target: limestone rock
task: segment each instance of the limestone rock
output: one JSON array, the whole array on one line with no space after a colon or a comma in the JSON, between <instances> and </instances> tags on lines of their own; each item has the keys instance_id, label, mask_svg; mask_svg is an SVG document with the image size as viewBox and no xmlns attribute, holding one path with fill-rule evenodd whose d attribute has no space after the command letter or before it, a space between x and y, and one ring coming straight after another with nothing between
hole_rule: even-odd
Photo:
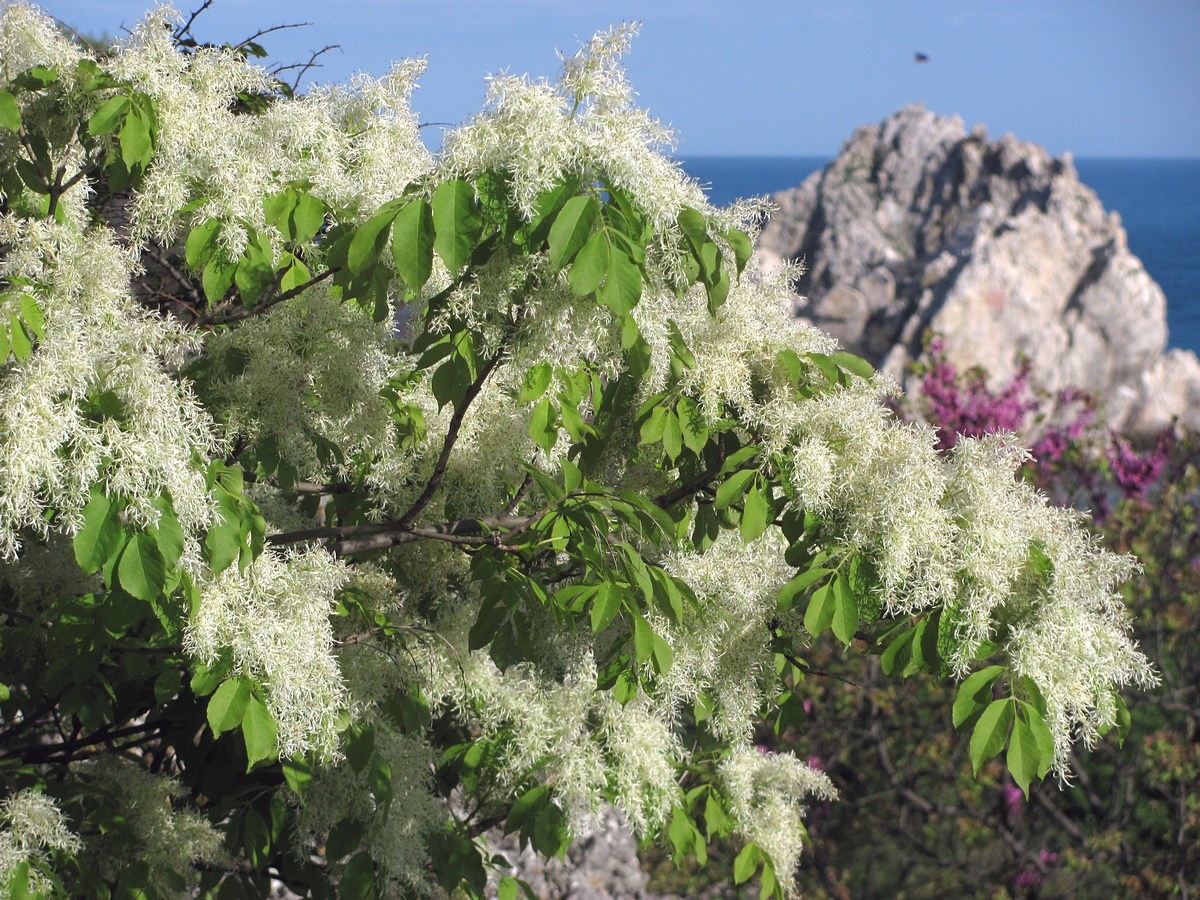
<instances>
[{"instance_id":1,"label":"limestone rock","mask_svg":"<svg viewBox=\"0 0 1200 900\"><path fill-rule=\"evenodd\" d=\"M858 128L837 158L799 187L776 196L779 210L758 239L766 260L800 260L808 267L798 284L797 313L835 335L844 345L898 378L919 351L927 328L944 336L948 359L961 369L982 364L997 383L1008 380L1027 356L1042 389L1080 386L1105 400L1111 425L1127 430L1153 432L1176 418L1191 428L1200 426L1200 363L1192 353L1166 351L1166 300L1161 290L1130 250L1117 213L1107 213L1093 191L1080 182L1069 155L1054 159L1041 148L1008 135L991 142L981 127L968 133L962 122L910 105L879 124Z\"/></svg>"}]
</instances>

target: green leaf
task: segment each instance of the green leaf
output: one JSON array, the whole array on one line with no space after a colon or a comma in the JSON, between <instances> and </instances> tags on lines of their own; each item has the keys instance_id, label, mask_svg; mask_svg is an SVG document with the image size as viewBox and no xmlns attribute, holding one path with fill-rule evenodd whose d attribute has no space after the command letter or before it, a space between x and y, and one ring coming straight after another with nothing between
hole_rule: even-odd
<instances>
[{"instance_id":1,"label":"green leaf","mask_svg":"<svg viewBox=\"0 0 1200 900\"><path fill-rule=\"evenodd\" d=\"M718 487L715 497L715 507L719 510L727 508L742 497L751 481L756 475L757 471L753 469L745 469L734 472Z\"/></svg>"},{"instance_id":2,"label":"green leaf","mask_svg":"<svg viewBox=\"0 0 1200 900\"><path fill-rule=\"evenodd\" d=\"M93 487L90 500L83 510L84 524L73 540L73 547L76 560L85 574L91 574L99 570L120 546L122 530L118 511L98 487Z\"/></svg>"},{"instance_id":3,"label":"green leaf","mask_svg":"<svg viewBox=\"0 0 1200 900\"><path fill-rule=\"evenodd\" d=\"M504 829L505 833L511 833L529 823L536 812L545 806L550 800L550 789L548 785L539 785L527 791L513 803L505 822Z\"/></svg>"},{"instance_id":4,"label":"green leaf","mask_svg":"<svg viewBox=\"0 0 1200 900\"><path fill-rule=\"evenodd\" d=\"M663 421L662 444L667 456L673 461L679 456L682 450L682 429L677 414L668 410Z\"/></svg>"},{"instance_id":5,"label":"green leaf","mask_svg":"<svg viewBox=\"0 0 1200 900\"><path fill-rule=\"evenodd\" d=\"M362 773L374 753L375 745L375 729L369 725L356 725L347 730L343 742L347 762L356 773Z\"/></svg>"},{"instance_id":6,"label":"green leaf","mask_svg":"<svg viewBox=\"0 0 1200 900\"><path fill-rule=\"evenodd\" d=\"M603 281L609 268L610 256L610 243L604 230L598 230L592 234L577 255L570 269L568 279L572 293L579 297L585 297L597 290Z\"/></svg>"},{"instance_id":7,"label":"green leaf","mask_svg":"<svg viewBox=\"0 0 1200 900\"><path fill-rule=\"evenodd\" d=\"M281 768L285 781L289 787L298 797L303 798L315 774L315 767L304 758L282 759Z\"/></svg>"},{"instance_id":8,"label":"green leaf","mask_svg":"<svg viewBox=\"0 0 1200 900\"><path fill-rule=\"evenodd\" d=\"M826 583L813 592L804 616L804 625L812 637L816 638L829 629L834 617L835 609L834 597L830 584Z\"/></svg>"},{"instance_id":9,"label":"green leaf","mask_svg":"<svg viewBox=\"0 0 1200 900\"><path fill-rule=\"evenodd\" d=\"M677 405L677 412L680 422L684 444L694 453L698 456L702 453L709 436L708 427L698 404L690 397L682 396Z\"/></svg>"},{"instance_id":10,"label":"green leaf","mask_svg":"<svg viewBox=\"0 0 1200 900\"><path fill-rule=\"evenodd\" d=\"M746 542L750 542L761 536L768 528L773 518L771 504L756 484L746 496L742 517L739 524L741 537Z\"/></svg>"},{"instance_id":11,"label":"green leaf","mask_svg":"<svg viewBox=\"0 0 1200 900\"><path fill-rule=\"evenodd\" d=\"M377 896L375 881L375 865L369 853L364 850L350 859L344 868L338 886L338 900L372 900Z\"/></svg>"},{"instance_id":12,"label":"green leaf","mask_svg":"<svg viewBox=\"0 0 1200 900\"><path fill-rule=\"evenodd\" d=\"M206 299L210 304L214 304L222 300L232 286L237 268L237 263L227 259L220 253L214 253L205 265L202 277L202 284Z\"/></svg>"},{"instance_id":13,"label":"green leaf","mask_svg":"<svg viewBox=\"0 0 1200 900\"><path fill-rule=\"evenodd\" d=\"M600 212L600 204L594 196L589 194L575 196L568 200L556 218L549 232L549 259L554 269L560 269L573 259L590 237L594 223Z\"/></svg>"},{"instance_id":14,"label":"green leaf","mask_svg":"<svg viewBox=\"0 0 1200 900\"><path fill-rule=\"evenodd\" d=\"M734 878L735 884L741 884L749 880L757 871L761 857L761 852L758 846L752 843L745 845L734 860Z\"/></svg>"},{"instance_id":15,"label":"green leaf","mask_svg":"<svg viewBox=\"0 0 1200 900\"><path fill-rule=\"evenodd\" d=\"M668 319L668 333L670 345L674 354L686 368L693 368L696 364L696 359L684 339L675 321Z\"/></svg>"},{"instance_id":16,"label":"green leaf","mask_svg":"<svg viewBox=\"0 0 1200 900\"><path fill-rule=\"evenodd\" d=\"M1038 778L1045 778L1053 763L1055 755L1055 744L1054 739L1041 713L1031 704L1025 701L1019 701L1037 748L1039 761L1036 773Z\"/></svg>"},{"instance_id":17,"label":"green leaf","mask_svg":"<svg viewBox=\"0 0 1200 900\"><path fill-rule=\"evenodd\" d=\"M874 374L874 369L865 359L843 351L839 351L830 355L830 359L838 366L864 379L871 379Z\"/></svg>"},{"instance_id":18,"label":"green leaf","mask_svg":"<svg viewBox=\"0 0 1200 900\"><path fill-rule=\"evenodd\" d=\"M121 556L117 571L119 582L122 588L131 595L144 601L150 602L159 596L166 582L166 563L154 538L147 533L139 533L127 544Z\"/></svg>"},{"instance_id":19,"label":"green leaf","mask_svg":"<svg viewBox=\"0 0 1200 900\"><path fill-rule=\"evenodd\" d=\"M842 641L845 646L849 646L857 630L859 613L857 599L849 584L845 575L839 575L833 581L833 614L831 624L834 634Z\"/></svg>"},{"instance_id":20,"label":"green leaf","mask_svg":"<svg viewBox=\"0 0 1200 900\"><path fill-rule=\"evenodd\" d=\"M223 224L220 219L213 218L206 220L192 229L188 236L185 246L185 260L189 268L198 272L206 264L218 247L218 238Z\"/></svg>"},{"instance_id":21,"label":"green leaf","mask_svg":"<svg viewBox=\"0 0 1200 900\"><path fill-rule=\"evenodd\" d=\"M621 608L622 598L621 590L609 582L605 582L598 590L593 601L591 612L591 624L593 633L598 633L608 626Z\"/></svg>"},{"instance_id":22,"label":"green leaf","mask_svg":"<svg viewBox=\"0 0 1200 900\"><path fill-rule=\"evenodd\" d=\"M952 717L954 727L958 728L983 711L992 699L992 686L1003 671L1003 666L994 665L975 672L962 682L958 689L953 707Z\"/></svg>"},{"instance_id":23,"label":"green leaf","mask_svg":"<svg viewBox=\"0 0 1200 900\"><path fill-rule=\"evenodd\" d=\"M1030 782L1037 776L1040 765L1040 749L1030 726L1023 717L1016 717L1006 757L1006 764L1013 778L1021 788L1026 798L1028 798Z\"/></svg>"},{"instance_id":24,"label":"green leaf","mask_svg":"<svg viewBox=\"0 0 1200 900\"><path fill-rule=\"evenodd\" d=\"M976 775L983 763L995 756L1003 747L1014 717L1014 704L1011 698L992 701L981 715L973 731L969 748L969 755Z\"/></svg>"},{"instance_id":25,"label":"green leaf","mask_svg":"<svg viewBox=\"0 0 1200 900\"><path fill-rule=\"evenodd\" d=\"M702 249L710 240L707 230L707 224L702 213L695 209L689 207L682 209L677 218L677 224L684 235L695 258L700 261L702 257Z\"/></svg>"},{"instance_id":26,"label":"green leaf","mask_svg":"<svg viewBox=\"0 0 1200 900\"><path fill-rule=\"evenodd\" d=\"M355 230L347 251L346 266L351 274L357 275L377 260L387 240L389 232L400 210L399 201L391 201L382 206L378 212Z\"/></svg>"},{"instance_id":27,"label":"green leaf","mask_svg":"<svg viewBox=\"0 0 1200 900\"><path fill-rule=\"evenodd\" d=\"M87 127L88 133L95 137L106 134L116 129L120 121L130 108L130 99L126 96L114 96L107 101L90 117Z\"/></svg>"},{"instance_id":28,"label":"green leaf","mask_svg":"<svg viewBox=\"0 0 1200 900\"><path fill-rule=\"evenodd\" d=\"M605 306L618 315L626 315L635 308L641 297L643 286L641 272L635 263L621 250L615 248L610 255L607 276L597 292L597 298Z\"/></svg>"},{"instance_id":29,"label":"green leaf","mask_svg":"<svg viewBox=\"0 0 1200 900\"><path fill-rule=\"evenodd\" d=\"M558 410L548 397L544 397L535 408L529 424L529 433L534 442L546 452L552 450L558 439L557 421L558 417Z\"/></svg>"},{"instance_id":30,"label":"green leaf","mask_svg":"<svg viewBox=\"0 0 1200 900\"><path fill-rule=\"evenodd\" d=\"M238 559L243 541L243 537L240 525L240 516L235 499L223 493L219 498L217 519L208 531L203 544L211 568L214 574L218 574Z\"/></svg>"},{"instance_id":31,"label":"green leaf","mask_svg":"<svg viewBox=\"0 0 1200 900\"><path fill-rule=\"evenodd\" d=\"M258 762L275 758L276 752L277 724L264 703L256 697L250 697L241 724L248 759L247 772Z\"/></svg>"},{"instance_id":32,"label":"green leaf","mask_svg":"<svg viewBox=\"0 0 1200 900\"><path fill-rule=\"evenodd\" d=\"M9 322L9 330L12 353L19 362L29 359L32 353L33 347L31 339L23 327L19 318L16 314L11 314Z\"/></svg>"},{"instance_id":33,"label":"green leaf","mask_svg":"<svg viewBox=\"0 0 1200 900\"><path fill-rule=\"evenodd\" d=\"M913 628L907 628L896 638L892 640L882 655L880 662L884 673L890 676L904 674L912 657L912 646L917 631Z\"/></svg>"},{"instance_id":34,"label":"green leaf","mask_svg":"<svg viewBox=\"0 0 1200 900\"><path fill-rule=\"evenodd\" d=\"M225 680L209 700L206 713L207 721L216 737L241 725L252 697L252 688L249 682L241 678Z\"/></svg>"},{"instance_id":35,"label":"green leaf","mask_svg":"<svg viewBox=\"0 0 1200 900\"><path fill-rule=\"evenodd\" d=\"M527 371L523 379L518 399L522 403L529 403L542 397L551 382L553 370L550 364L543 362L534 365Z\"/></svg>"},{"instance_id":36,"label":"green leaf","mask_svg":"<svg viewBox=\"0 0 1200 900\"><path fill-rule=\"evenodd\" d=\"M190 690L198 697L206 696L212 693L225 679L230 667L228 658L219 658L210 666L198 661L193 664L193 674L190 680Z\"/></svg>"},{"instance_id":37,"label":"green leaf","mask_svg":"<svg viewBox=\"0 0 1200 900\"><path fill-rule=\"evenodd\" d=\"M29 294L22 294L17 301L22 321L27 330L32 332L32 337L39 339L43 338L45 324L41 309L33 296Z\"/></svg>"},{"instance_id":38,"label":"green leaf","mask_svg":"<svg viewBox=\"0 0 1200 900\"><path fill-rule=\"evenodd\" d=\"M26 858L14 866L5 886L5 896L10 900L26 900L29 896L29 883L31 872L31 866Z\"/></svg>"},{"instance_id":39,"label":"green leaf","mask_svg":"<svg viewBox=\"0 0 1200 900\"><path fill-rule=\"evenodd\" d=\"M711 284L706 286L708 301L709 314L716 317L718 310L725 304L730 288L730 280L723 266L718 261L717 270L717 275Z\"/></svg>"},{"instance_id":40,"label":"green leaf","mask_svg":"<svg viewBox=\"0 0 1200 900\"><path fill-rule=\"evenodd\" d=\"M635 654L639 662L646 662L652 658L654 651L654 631L645 618L639 613L634 613L633 618L634 627L633 634Z\"/></svg>"},{"instance_id":41,"label":"green leaf","mask_svg":"<svg viewBox=\"0 0 1200 900\"><path fill-rule=\"evenodd\" d=\"M536 815L530 837L533 847L537 852L548 857L561 855L569 846L569 833L564 812L556 805L548 804Z\"/></svg>"},{"instance_id":42,"label":"green leaf","mask_svg":"<svg viewBox=\"0 0 1200 900\"><path fill-rule=\"evenodd\" d=\"M780 589L777 601L777 608L781 611L786 611L792 608L796 599L814 583L833 570L826 568L816 567L797 574Z\"/></svg>"},{"instance_id":43,"label":"green leaf","mask_svg":"<svg viewBox=\"0 0 1200 900\"><path fill-rule=\"evenodd\" d=\"M435 227L435 248L452 275L456 276L467 261L479 237L483 222L482 217L475 204L475 191L473 186L465 181L457 179L440 184L434 194L432 202L432 214Z\"/></svg>"},{"instance_id":44,"label":"green leaf","mask_svg":"<svg viewBox=\"0 0 1200 900\"><path fill-rule=\"evenodd\" d=\"M671 823L668 830L668 837L673 847L673 858L676 864L681 863L693 847L696 828L691 818L683 808L676 806L673 811Z\"/></svg>"},{"instance_id":45,"label":"green leaf","mask_svg":"<svg viewBox=\"0 0 1200 900\"><path fill-rule=\"evenodd\" d=\"M429 204L422 199L414 199L401 209L394 222L392 233L392 253L397 271L409 289L419 292L431 275L435 235L433 215Z\"/></svg>"},{"instance_id":46,"label":"green leaf","mask_svg":"<svg viewBox=\"0 0 1200 900\"><path fill-rule=\"evenodd\" d=\"M8 91L0 90L0 127L15 133L19 131L21 124L20 112L14 96Z\"/></svg>"},{"instance_id":47,"label":"green leaf","mask_svg":"<svg viewBox=\"0 0 1200 900\"><path fill-rule=\"evenodd\" d=\"M302 192L298 196L291 217L293 223L292 240L302 242L310 240L319 233L325 222L326 206L320 199L306 192Z\"/></svg>"},{"instance_id":48,"label":"green leaf","mask_svg":"<svg viewBox=\"0 0 1200 900\"><path fill-rule=\"evenodd\" d=\"M753 254L753 245L749 235L739 229L730 229L722 235L730 245L735 257L736 270L739 277L744 270L747 263Z\"/></svg>"},{"instance_id":49,"label":"green leaf","mask_svg":"<svg viewBox=\"0 0 1200 900\"><path fill-rule=\"evenodd\" d=\"M150 121L142 110L135 108L125 118L119 136L121 157L127 169L132 170L137 166L147 164L151 153L152 143Z\"/></svg>"},{"instance_id":50,"label":"green leaf","mask_svg":"<svg viewBox=\"0 0 1200 900\"><path fill-rule=\"evenodd\" d=\"M840 383L841 377L840 371L838 367L831 357L821 353L811 352L804 355L807 359L814 363L830 385L836 385Z\"/></svg>"},{"instance_id":51,"label":"green leaf","mask_svg":"<svg viewBox=\"0 0 1200 900\"><path fill-rule=\"evenodd\" d=\"M1119 746L1123 747L1124 743L1130 732L1132 727L1132 719L1126 703L1123 698L1118 694L1114 694L1115 713L1115 723L1117 727Z\"/></svg>"},{"instance_id":52,"label":"green leaf","mask_svg":"<svg viewBox=\"0 0 1200 900\"><path fill-rule=\"evenodd\" d=\"M149 530L154 539L168 570L174 569L183 553L185 542L185 537L169 497L161 496L152 505L160 514L158 524Z\"/></svg>"}]
</instances>

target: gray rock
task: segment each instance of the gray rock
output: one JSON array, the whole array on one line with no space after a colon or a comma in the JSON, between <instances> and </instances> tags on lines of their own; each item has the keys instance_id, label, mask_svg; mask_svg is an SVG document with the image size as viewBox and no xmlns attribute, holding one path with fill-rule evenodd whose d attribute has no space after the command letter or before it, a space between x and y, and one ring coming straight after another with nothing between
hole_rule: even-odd
<instances>
[{"instance_id":1,"label":"gray rock","mask_svg":"<svg viewBox=\"0 0 1200 900\"><path fill-rule=\"evenodd\" d=\"M944 336L947 356L960 370L982 364L998 385L1016 373L1022 356L1030 358L1039 387L1050 390L1080 386L1105 400L1111 425L1130 431L1155 431L1177 418L1186 426L1200 428L1200 363L1192 353L1166 351L1166 299L1130 250L1117 213L1107 213L1093 191L1080 182L1069 155L1053 159L1042 148L1007 136L992 142L980 126L968 133L960 119L943 117L910 105L879 124L858 128L835 160L798 187L775 197L780 210L759 236L760 249L768 261L800 260L808 267L798 284L797 313L834 334L845 346L898 378L921 349L922 334L931 329Z\"/></svg>"}]
</instances>

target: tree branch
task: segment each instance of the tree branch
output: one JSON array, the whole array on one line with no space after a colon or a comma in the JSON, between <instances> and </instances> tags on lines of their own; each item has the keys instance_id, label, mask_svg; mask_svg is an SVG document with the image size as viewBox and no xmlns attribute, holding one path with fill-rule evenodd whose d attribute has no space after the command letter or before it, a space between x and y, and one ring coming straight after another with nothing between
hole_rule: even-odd
<instances>
[{"instance_id":1,"label":"tree branch","mask_svg":"<svg viewBox=\"0 0 1200 900\"><path fill-rule=\"evenodd\" d=\"M440 455L433 472L423 492L404 514L399 519L406 529L411 529L413 520L422 512L432 499L439 487L446 470L450 456L469 407L480 392L487 379L500 361L503 350L502 345L496 353L483 367L465 393L462 402L457 406L450 422Z\"/></svg>"}]
</instances>

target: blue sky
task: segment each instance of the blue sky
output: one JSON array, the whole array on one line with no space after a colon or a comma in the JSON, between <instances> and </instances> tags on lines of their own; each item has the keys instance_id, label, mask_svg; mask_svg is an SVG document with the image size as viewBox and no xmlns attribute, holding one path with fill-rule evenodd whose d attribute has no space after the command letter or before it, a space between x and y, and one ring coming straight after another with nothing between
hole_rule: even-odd
<instances>
[{"instance_id":1,"label":"blue sky","mask_svg":"<svg viewBox=\"0 0 1200 900\"><path fill-rule=\"evenodd\" d=\"M197 21L198 37L212 41L239 40L259 28L287 22L311 21L312 27L273 34L263 41L276 60L300 61L325 44L340 44L313 76L319 81L341 81L357 70L382 75L392 59L425 55L430 65L413 102L423 122L460 122L480 108L486 74L502 71L554 76L558 50L572 52L593 32L619 21L640 20L643 30L626 62L641 104L677 130L680 155L833 155L858 124L877 121L905 103L920 101L938 113L962 115L968 127L983 122L994 137L1006 132L1078 156L1200 156L1200 2L1196 0L686 0L226 0L218 0ZM44 10L85 31L113 33L136 22L150 3L136 0L42 0ZM917 50L930 56L924 65L912 61Z\"/></svg>"}]
</instances>

